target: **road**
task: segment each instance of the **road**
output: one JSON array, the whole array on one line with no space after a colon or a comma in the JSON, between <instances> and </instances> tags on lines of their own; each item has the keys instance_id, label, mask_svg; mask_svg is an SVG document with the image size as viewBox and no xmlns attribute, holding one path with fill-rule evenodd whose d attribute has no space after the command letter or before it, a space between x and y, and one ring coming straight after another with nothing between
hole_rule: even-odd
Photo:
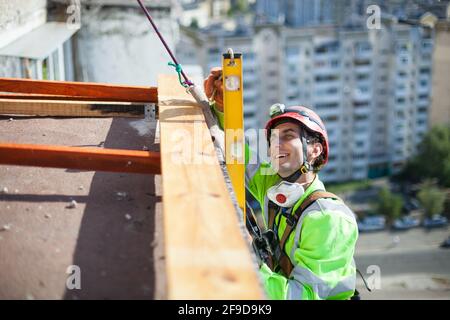
<instances>
[{"instance_id":1,"label":"road","mask_svg":"<svg viewBox=\"0 0 450 320\"><path fill-rule=\"evenodd\" d=\"M422 228L418 228L402 232L390 232L386 231L360 234L355 257L358 269L363 273L371 285L379 285L379 289L375 290L371 293L367 292L360 277L358 277L358 288L363 299L450 299L450 249L439 248L439 244L449 235L449 227L427 231ZM379 283L374 276L378 270L380 275Z\"/></svg>"}]
</instances>

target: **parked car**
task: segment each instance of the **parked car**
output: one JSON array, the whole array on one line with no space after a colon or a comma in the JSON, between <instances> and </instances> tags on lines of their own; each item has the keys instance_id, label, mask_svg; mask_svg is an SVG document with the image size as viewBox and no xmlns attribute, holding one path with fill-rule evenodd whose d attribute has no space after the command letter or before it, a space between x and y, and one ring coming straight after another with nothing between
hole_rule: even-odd
<instances>
[{"instance_id":1,"label":"parked car","mask_svg":"<svg viewBox=\"0 0 450 320\"><path fill-rule=\"evenodd\" d=\"M419 219L408 216L403 216L403 217L396 219L392 225L393 229L400 230L405 230L416 227L420 225L420 221Z\"/></svg>"},{"instance_id":2,"label":"parked car","mask_svg":"<svg viewBox=\"0 0 450 320\"><path fill-rule=\"evenodd\" d=\"M380 215L376 215L372 216L369 216L360 221L358 221L358 229L360 232L373 231L383 230L385 229L386 221L385 217Z\"/></svg>"},{"instance_id":3,"label":"parked car","mask_svg":"<svg viewBox=\"0 0 450 320\"><path fill-rule=\"evenodd\" d=\"M450 248L450 235L448 238L441 243L440 247L443 248Z\"/></svg>"},{"instance_id":4,"label":"parked car","mask_svg":"<svg viewBox=\"0 0 450 320\"><path fill-rule=\"evenodd\" d=\"M404 202L403 208L403 212L408 213L412 211L416 210L420 208L420 205L417 199L413 198L406 198Z\"/></svg>"},{"instance_id":5,"label":"parked car","mask_svg":"<svg viewBox=\"0 0 450 320\"><path fill-rule=\"evenodd\" d=\"M434 215L433 217L424 219L423 226L426 228L436 228L445 226L448 224L448 220L446 217L439 215Z\"/></svg>"}]
</instances>

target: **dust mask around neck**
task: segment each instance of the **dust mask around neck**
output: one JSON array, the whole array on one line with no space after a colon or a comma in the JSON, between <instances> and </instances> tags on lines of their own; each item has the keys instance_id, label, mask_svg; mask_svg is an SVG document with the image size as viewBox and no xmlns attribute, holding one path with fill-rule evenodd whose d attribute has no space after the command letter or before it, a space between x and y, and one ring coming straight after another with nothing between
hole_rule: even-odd
<instances>
[{"instance_id":1,"label":"dust mask around neck","mask_svg":"<svg viewBox=\"0 0 450 320\"><path fill-rule=\"evenodd\" d=\"M267 194L268 198L273 202L279 206L289 208L293 206L300 198L305 192L303 185L299 183L293 183L285 181L281 181L281 182L274 186L268 189Z\"/></svg>"}]
</instances>

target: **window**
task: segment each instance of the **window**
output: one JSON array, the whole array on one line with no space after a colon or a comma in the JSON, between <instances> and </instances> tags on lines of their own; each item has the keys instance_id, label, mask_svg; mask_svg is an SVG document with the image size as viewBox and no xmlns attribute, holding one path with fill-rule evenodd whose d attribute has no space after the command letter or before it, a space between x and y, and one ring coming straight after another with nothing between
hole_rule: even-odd
<instances>
[{"instance_id":1,"label":"window","mask_svg":"<svg viewBox=\"0 0 450 320\"><path fill-rule=\"evenodd\" d=\"M288 96L288 100L297 100L299 97L298 91L297 93Z\"/></svg>"},{"instance_id":2,"label":"window","mask_svg":"<svg viewBox=\"0 0 450 320\"><path fill-rule=\"evenodd\" d=\"M426 67L422 67L424 68L420 68L419 72L423 75L424 74L429 74L430 72L430 68Z\"/></svg>"},{"instance_id":3,"label":"window","mask_svg":"<svg viewBox=\"0 0 450 320\"><path fill-rule=\"evenodd\" d=\"M369 79L369 74L358 74L356 78L358 79L356 80L365 80Z\"/></svg>"},{"instance_id":4,"label":"window","mask_svg":"<svg viewBox=\"0 0 450 320\"><path fill-rule=\"evenodd\" d=\"M426 123L427 122L423 119L419 119L418 121L417 119L417 124L420 125L422 125Z\"/></svg>"},{"instance_id":5,"label":"window","mask_svg":"<svg viewBox=\"0 0 450 320\"><path fill-rule=\"evenodd\" d=\"M255 53L251 52L249 52L245 54L245 60L254 60L255 58Z\"/></svg>"},{"instance_id":6,"label":"window","mask_svg":"<svg viewBox=\"0 0 450 320\"><path fill-rule=\"evenodd\" d=\"M355 59L354 64L356 66L366 66L371 65L371 61L367 59L361 60L363 59Z\"/></svg>"},{"instance_id":7,"label":"window","mask_svg":"<svg viewBox=\"0 0 450 320\"><path fill-rule=\"evenodd\" d=\"M331 88L320 89L316 90L315 94L319 96L324 95L329 95L338 93L338 88L336 87L329 87Z\"/></svg>"},{"instance_id":8,"label":"window","mask_svg":"<svg viewBox=\"0 0 450 320\"><path fill-rule=\"evenodd\" d=\"M220 55L220 49L216 47L214 48L210 48L208 51L209 55Z\"/></svg>"},{"instance_id":9,"label":"window","mask_svg":"<svg viewBox=\"0 0 450 320\"><path fill-rule=\"evenodd\" d=\"M364 159L366 158L366 154L364 153L355 153L357 154L353 154L353 159L356 160Z\"/></svg>"},{"instance_id":10,"label":"window","mask_svg":"<svg viewBox=\"0 0 450 320\"><path fill-rule=\"evenodd\" d=\"M370 103L367 101L363 102L359 102L355 101L354 103L353 101L353 106L356 108L360 108L369 106Z\"/></svg>"},{"instance_id":11,"label":"window","mask_svg":"<svg viewBox=\"0 0 450 320\"><path fill-rule=\"evenodd\" d=\"M364 115L355 115L354 118L355 121L361 121L366 120L368 119L368 115L362 114Z\"/></svg>"},{"instance_id":12,"label":"window","mask_svg":"<svg viewBox=\"0 0 450 320\"><path fill-rule=\"evenodd\" d=\"M244 95L244 104L252 104L256 101L255 100L252 96L251 98L249 97L245 97Z\"/></svg>"},{"instance_id":13,"label":"window","mask_svg":"<svg viewBox=\"0 0 450 320\"><path fill-rule=\"evenodd\" d=\"M325 44L323 44L315 48L315 53L318 54L325 54L331 52L337 52L337 51L339 47L339 42L337 41L332 41Z\"/></svg>"},{"instance_id":14,"label":"window","mask_svg":"<svg viewBox=\"0 0 450 320\"><path fill-rule=\"evenodd\" d=\"M426 113L427 111L427 107L420 107L417 109L418 113Z\"/></svg>"},{"instance_id":15,"label":"window","mask_svg":"<svg viewBox=\"0 0 450 320\"><path fill-rule=\"evenodd\" d=\"M254 88L254 83L249 81L244 81L244 90L250 90Z\"/></svg>"},{"instance_id":16,"label":"window","mask_svg":"<svg viewBox=\"0 0 450 320\"><path fill-rule=\"evenodd\" d=\"M325 117L323 118L324 122L328 123L337 121L338 120L338 116L327 116L329 117Z\"/></svg>"},{"instance_id":17,"label":"window","mask_svg":"<svg viewBox=\"0 0 450 320\"><path fill-rule=\"evenodd\" d=\"M316 82L323 82L330 81L334 81L339 79L339 76L337 75L319 75L315 77Z\"/></svg>"},{"instance_id":18,"label":"window","mask_svg":"<svg viewBox=\"0 0 450 320\"><path fill-rule=\"evenodd\" d=\"M339 107L339 104L337 103L320 103L315 105L316 109L319 110L334 109Z\"/></svg>"},{"instance_id":19,"label":"window","mask_svg":"<svg viewBox=\"0 0 450 320\"><path fill-rule=\"evenodd\" d=\"M300 50L298 46L289 46L287 47L286 47L285 51L287 56L289 57L298 56L300 52Z\"/></svg>"},{"instance_id":20,"label":"window","mask_svg":"<svg viewBox=\"0 0 450 320\"><path fill-rule=\"evenodd\" d=\"M326 66L326 62L324 61L316 61L315 63L315 67L318 68Z\"/></svg>"}]
</instances>

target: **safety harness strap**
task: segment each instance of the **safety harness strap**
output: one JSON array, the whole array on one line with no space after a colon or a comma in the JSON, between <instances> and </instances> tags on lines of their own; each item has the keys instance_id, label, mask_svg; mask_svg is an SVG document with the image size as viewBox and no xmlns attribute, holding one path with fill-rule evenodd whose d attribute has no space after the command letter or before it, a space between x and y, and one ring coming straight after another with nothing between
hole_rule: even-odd
<instances>
[{"instance_id":1,"label":"safety harness strap","mask_svg":"<svg viewBox=\"0 0 450 320\"><path fill-rule=\"evenodd\" d=\"M319 199L326 199L328 198L340 200L339 197L332 193L321 190L316 190L308 196L291 216L292 218L286 218L287 225L280 240L280 247L281 255L279 259L279 265L285 276L289 277L294 267L289 257L285 252L285 246L288 239L293 230L295 229L300 218L303 212L312 204ZM276 208L269 205L269 217L275 217ZM273 223L271 226L269 223L269 228L273 228Z\"/></svg>"}]
</instances>

